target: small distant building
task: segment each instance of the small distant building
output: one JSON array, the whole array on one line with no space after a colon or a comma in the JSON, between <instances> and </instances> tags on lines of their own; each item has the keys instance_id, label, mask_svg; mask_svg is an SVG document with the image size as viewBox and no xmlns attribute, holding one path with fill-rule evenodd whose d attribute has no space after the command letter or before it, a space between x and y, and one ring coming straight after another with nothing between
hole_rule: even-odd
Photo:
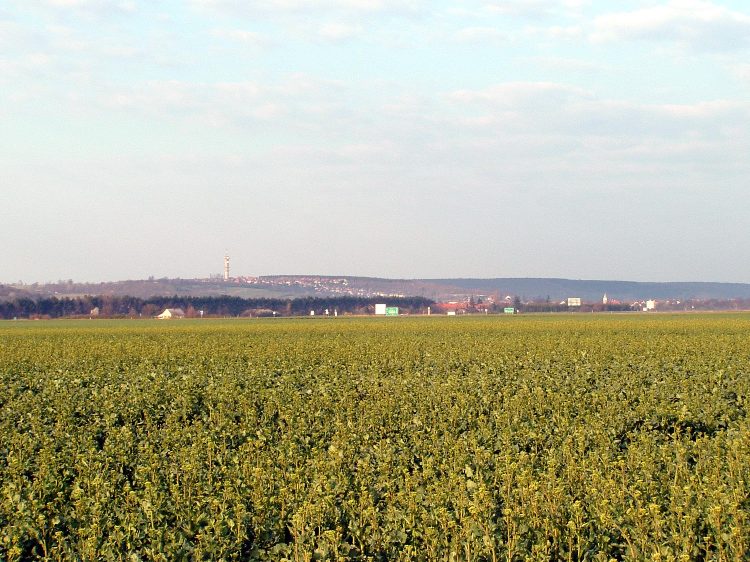
<instances>
[{"instance_id":1,"label":"small distant building","mask_svg":"<svg viewBox=\"0 0 750 562\"><path fill-rule=\"evenodd\" d=\"M655 300L647 300L646 303L646 307L645 307L647 311L655 310L656 306L656 304Z\"/></svg>"},{"instance_id":2,"label":"small distant building","mask_svg":"<svg viewBox=\"0 0 750 562\"><path fill-rule=\"evenodd\" d=\"M451 301L449 302L441 302L435 304L435 308L438 312L443 313L447 313L451 312L456 313L465 313L466 307L466 302Z\"/></svg>"},{"instance_id":3,"label":"small distant building","mask_svg":"<svg viewBox=\"0 0 750 562\"><path fill-rule=\"evenodd\" d=\"M94 307L94 308L90 310L90 317L99 316L100 312L100 311L99 307Z\"/></svg>"},{"instance_id":4,"label":"small distant building","mask_svg":"<svg viewBox=\"0 0 750 562\"><path fill-rule=\"evenodd\" d=\"M185 317L185 312L180 308L167 308L160 314L155 318L160 319L180 319Z\"/></svg>"},{"instance_id":5,"label":"small distant building","mask_svg":"<svg viewBox=\"0 0 750 562\"><path fill-rule=\"evenodd\" d=\"M602 300L602 304L605 305L607 305L609 301L608 297L606 293L604 293Z\"/></svg>"}]
</instances>

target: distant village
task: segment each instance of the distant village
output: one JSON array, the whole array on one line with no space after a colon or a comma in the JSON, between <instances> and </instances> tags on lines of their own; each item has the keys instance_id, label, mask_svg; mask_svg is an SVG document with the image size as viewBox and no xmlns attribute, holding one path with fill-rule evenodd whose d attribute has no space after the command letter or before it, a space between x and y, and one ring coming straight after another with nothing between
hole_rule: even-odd
<instances>
[{"instance_id":1,"label":"distant village","mask_svg":"<svg viewBox=\"0 0 750 562\"><path fill-rule=\"evenodd\" d=\"M580 297L572 296L554 302L548 297L539 297L527 299L519 295L503 294L500 290L491 293L473 292L466 292L447 295L441 295L436 292L430 296L436 301L433 310L437 312L454 312L458 314L481 313L498 313L513 308L516 313L521 311L532 312L614 312L635 311L650 312L659 310L668 311L684 311L708 309L749 309L750 303L742 299L666 299L660 300L649 298L630 300L620 300L604 293L599 301L584 299ZM368 287L359 277L355 283L346 277L308 276L240 276L227 278L225 282L232 284L272 288L285 287L296 288L327 296L347 296L368 298L377 297L407 297L407 292L385 292L377 288ZM216 276L203 281L208 283L216 281ZM433 291L422 290L422 296Z\"/></svg>"},{"instance_id":2,"label":"distant village","mask_svg":"<svg viewBox=\"0 0 750 562\"><path fill-rule=\"evenodd\" d=\"M403 294L385 294L381 292L369 290L365 287L356 287L351 285L348 278L342 277L298 276L277 276L269 277L241 276L227 279L227 282L242 285L275 288L282 286L310 290L318 294L368 297L381 295L386 296L406 296ZM204 281L211 282L217 278L210 278Z\"/></svg>"}]
</instances>

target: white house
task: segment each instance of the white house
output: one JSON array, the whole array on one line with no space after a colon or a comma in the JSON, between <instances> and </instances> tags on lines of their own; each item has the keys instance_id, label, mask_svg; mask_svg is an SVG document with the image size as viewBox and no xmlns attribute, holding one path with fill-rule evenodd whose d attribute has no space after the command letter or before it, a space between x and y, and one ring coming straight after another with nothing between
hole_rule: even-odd
<instances>
[{"instance_id":1,"label":"white house","mask_svg":"<svg viewBox=\"0 0 750 562\"><path fill-rule=\"evenodd\" d=\"M159 315L155 317L158 319L170 319L177 318L177 319L185 317L185 312L180 308L167 308Z\"/></svg>"}]
</instances>

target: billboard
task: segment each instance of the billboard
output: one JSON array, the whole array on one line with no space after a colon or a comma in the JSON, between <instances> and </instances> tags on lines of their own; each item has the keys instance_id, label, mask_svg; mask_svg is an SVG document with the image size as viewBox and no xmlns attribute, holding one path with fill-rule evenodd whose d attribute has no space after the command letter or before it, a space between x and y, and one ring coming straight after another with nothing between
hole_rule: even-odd
<instances>
[{"instance_id":1,"label":"billboard","mask_svg":"<svg viewBox=\"0 0 750 562\"><path fill-rule=\"evenodd\" d=\"M385 315L388 316L398 316L399 312L399 308L397 307L387 307L385 310Z\"/></svg>"},{"instance_id":2,"label":"billboard","mask_svg":"<svg viewBox=\"0 0 750 562\"><path fill-rule=\"evenodd\" d=\"M567 305L568 307L572 307L581 306L581 298L577 298L569 297L567 300Z\"/></svg>"},{"instance_id":3,"label":"billboard","mask_svg":"<svg viewBox=\"0 0 750 562\"><path fill-rule=\"evenodd\" d=\"M515 313L515 309L512 307L505 307L503 311L504 311L505 314L513 314Z\"/></svg>"},{"instance_id":4,"label":"billboard","mask_svg":"<svg viewBox=\"0 0 750 562\"><path fill-rule=\"evenodd\" d=\"M375 304L375 314L378 315L385 315L386 313L386 304L382 303L384 304Z\"/></svg>"}]
</instances>

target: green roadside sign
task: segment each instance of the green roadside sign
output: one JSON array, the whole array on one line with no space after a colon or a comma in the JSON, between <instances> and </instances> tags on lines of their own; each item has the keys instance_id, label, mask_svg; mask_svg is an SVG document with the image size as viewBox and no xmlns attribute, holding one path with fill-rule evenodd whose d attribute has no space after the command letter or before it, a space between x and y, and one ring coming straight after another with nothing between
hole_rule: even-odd
<instances>
[{"instance_id":1,"label":"green roadside sign","mask_svg":"<svg viewBox=\"0 0 750 562\"><path fill-rule=\"evenodd\" d=\"M504 313L507 314L513 314L515 313L515 309L512 307L505 307L504 309Z\"/></svg>"},{"instance_id":2,"label":"green roadside sign","mask_svg":"<svg viewBox=\"0 0 750 562\"><path fill-rule=\"evenodd\" d=\"M399 308L397 307L386 307L386 313L385 311L386 316L398 316L399 312Z\"/></svg>"}]
</instances>

